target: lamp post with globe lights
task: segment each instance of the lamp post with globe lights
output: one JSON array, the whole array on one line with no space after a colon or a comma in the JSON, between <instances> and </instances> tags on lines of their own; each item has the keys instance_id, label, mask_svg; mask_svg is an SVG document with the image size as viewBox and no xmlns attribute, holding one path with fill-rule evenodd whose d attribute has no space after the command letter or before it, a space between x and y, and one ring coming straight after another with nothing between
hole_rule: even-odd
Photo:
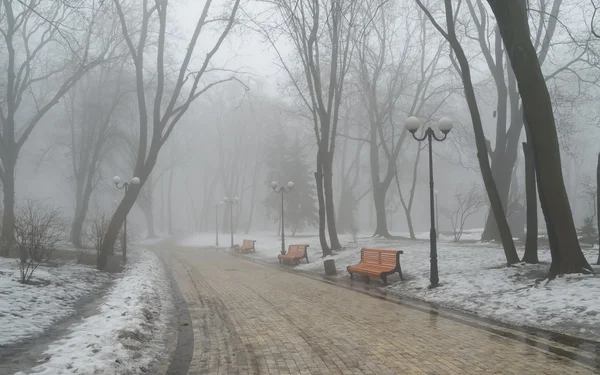
<instances>
[{"instance_id":1,"label":"lamp post with globe lights","mask_svg":"<svg viewBox=\"0 0 600 375\"><path fill-rule=\"evenodd\" d=\"M227 196L223 199L223 203L228 204L230 207L230 219L231 239L231 248L235 247L234 246L233 233L233 206L239 202L239 198L236 196L235 198L231 199L230 200Z\"/></svg>"},{"instance_id":2,"label":"lamp post with globe lights","mask_svg":"<svg viewBox=\"0 0 600 375\"><path fill-rule=\"evenodd\" d=\"M422 137L417 137L416 132L421 126L421 121L416 117L412 116L406 119L405 127L418 142L428 140L429 158L430 204L430 220L431 224L430 235L430 288L437 287L439 284L437 257L437 238L436 225L434 191L433 166L432 155L432 144L433 140L440 141L444 141L451 130L453 125L451 121L447 118L443 118L438 121L437 126L442 133L442 137L438 137L432 127L428 127Z\"/></svg>"},{"instance_id":3,"label":"lamp post with globe lights","mask_svg":"<svg viewBox=\"0 0 600 375\"><path fill-rule=\"evenodd\" d=\"M125 189L125 194L126 196L130 185L139 185L141 180L137 177L133 177L130 182L123 182L121 185L121 178L118 176L114 176L113 181L115 185L118 189ZM123 235L122 248L123 262L127 262L127 216L126 214L124 222Z\"/></svg>"},{"instance_id":4,"label":"lamp post with globe lights","mask_svg":"<svg viewBox=\"0 0 600 375\"><path fill-rule=\"evenodd\" d=\"M284 193L289 193L295 185L292 181L288 182L287 187L278 183L278 182L274 181L270 184L275 193L281 194L281 254L284 255L286 254L285 246L284 221Z\"/></svg>"}]
</instances>

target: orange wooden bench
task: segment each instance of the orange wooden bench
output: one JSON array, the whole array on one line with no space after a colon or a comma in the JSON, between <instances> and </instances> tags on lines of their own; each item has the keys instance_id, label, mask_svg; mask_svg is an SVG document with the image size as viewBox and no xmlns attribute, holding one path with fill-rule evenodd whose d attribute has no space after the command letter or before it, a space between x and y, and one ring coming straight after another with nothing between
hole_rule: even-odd
<instances>
[{"instance_id":1,"label":"orange wooden bench","mask_svg":"<svg viewBox=\"0 0 600 375\"><path fill-rule=\"evenodd\" d=\"M403 254L403 251L374 249L363 248L361 251L361 259L359 264L348 266L347 269L352 279L354 273L362 275L368 278L371 277L379 277L386 286L387 284L387 277L397 271L402 281L403 277L400 264L400 254Z\"/></svg>"},{"instance_id":2,"label":"orange wooden bench","mask_svg":"<svg viewBox=\"0 0 600 375\"><path fill-rule=\"evenodd\" d=\"M236 251L243 253L255 252L255 240L248 240L244 239L242 245L242 246L236 248Z\"/></svg>"},{"instance_id":3,"label":"orange wooden bench","mask_svg":"<svg viewBox=\"0 0 600 375\"><path fill-rule=\"evenodd\" d=\"M305 258L307 263L309 262L308 258L307 249L310 245L302 245L296 244L298 245L291 245L289 246L287 254L278 254L279 263L282 263L282 261L289 260L293 261L296 264L300 264L301 259Z\"/></svg>"}]
</instances>

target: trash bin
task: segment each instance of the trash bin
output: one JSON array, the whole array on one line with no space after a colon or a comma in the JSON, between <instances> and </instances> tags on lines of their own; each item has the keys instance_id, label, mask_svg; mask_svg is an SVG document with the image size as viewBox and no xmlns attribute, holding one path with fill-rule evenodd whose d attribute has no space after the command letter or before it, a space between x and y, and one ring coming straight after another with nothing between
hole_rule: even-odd
<instances>
[{"instance_id":1,"label":"trash bin","mask_svg":"<svg viewBox=\"0 0 600 375\"><path fill-rule=\"evenodd\" d=\"M328 275L335 275L337 272L334 259L326 259L328 260L324 260L324 264L325 274Z\"/></svg>"}]
</instances>

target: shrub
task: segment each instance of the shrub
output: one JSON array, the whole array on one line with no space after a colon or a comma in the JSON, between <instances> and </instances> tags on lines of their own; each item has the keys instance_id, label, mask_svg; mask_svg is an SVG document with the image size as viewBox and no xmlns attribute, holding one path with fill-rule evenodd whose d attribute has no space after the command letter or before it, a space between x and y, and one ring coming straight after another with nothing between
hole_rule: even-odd
<instances>
[{"instance_id":1,"label":"shrub","mask_svg":"<svg viewBox=\"0 0 600 375\"><path fill-rule=\"evenodd\" d=\"M20 271L20 281L23 283L28 283L36 269L43 260L48 259L58 244L64 240L65 228L66 223L61 216L60 210L42 201L34 200L27 200L24 205L17 207L15 214L14 242L18 249L18 256L17 260Z\"/></svg>"}]
</instances>

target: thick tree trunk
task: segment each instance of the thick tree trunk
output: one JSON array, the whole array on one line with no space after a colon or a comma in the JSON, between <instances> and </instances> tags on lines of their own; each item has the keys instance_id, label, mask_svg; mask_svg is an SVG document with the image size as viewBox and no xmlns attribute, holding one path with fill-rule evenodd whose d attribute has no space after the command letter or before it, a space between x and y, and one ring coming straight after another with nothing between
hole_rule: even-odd
<instances>
[{"instance_id":1,"label":"thick tree trunk","mask_svg":"<svg viewBox=\"0 0 600 375\"><path fill-rule=\"evenodd\" d=\"M385 193L384 189L380 186L373 186L373 195L375 211L376 219L376 228L373 236L381 236L386 238L390 238L390 234L388 230L387 219L385 207ZM381 184L377 182L377 185L381 185Z\"/></svg>"},{"instance_id":2,"label":"thick tree trunk","mask_svg":"<svg viewBox=\"0 0 600 375\"><path fill-rule=\"evenodd\" d=\"M391 237L390 236L388 229L387 219L385 207L385 202L387 187L382 184L380 174L379 146L377 134L377 130L378 128L375 120L372 120L369 145L370 165L374 204L376 221L376 228L373 236Z\"/></svg>"},{"instance_id":3,"label":"thick tree trunk","mask_svg":"<svg viewBox=\"0 0 600 375\"><path fill-rule=\"evenodd\" d=\"M15 207L15 173L16 159L13 163L8 157L3 160L4 173L2 181L3 197L4 209L3 207L2 230L2 234L0 239L1 247L0 245L1 256L6 257L10 256L10 252L14 239Z\"/></svg>"},{"instance_id":4,"label":"thick tree trunk","mask_svg":"<svg viewBox=\"0 0 600 375\"><path fill-rule=\"evenodd\" d=\"M134 171L134 175L140 179L140 184L136 185L130 185L123 199L119 204L109 223L107 231L103 238L101 249L97 261L97 268L101 270L105 269L109 256L114 250L114 246L117 240L119 233L128 214L133 206L156 163L158 155L159 148L157 149L151 149L148 153L147 160L143 166Z\"/></svg>"},{"instance_id":5,"label":"thick tree trunk","mask_svg":"<svg viewBox=\"0 0 600 375\"><path fill-rule=\"evenodd\" d=\"M596 214L597 222L598 234L600 237L600 153L598 154L597 171L597 178L596 199ZM599 253L598 258L596 264L600 266L600 238L598 239Z\"/></svg>"},{"instance_id":6,"label":"thick tree trunk","mask_svg":"<svg viewBox=\"0 0 600 375\"><path fill-rule=\"evenodd\" d=\"M594 272L581 251L563 178L558 138L550 96L538 61L537 54L531 42L526 6L524 0L506 0L500 1L488 0L497 20L505 46L517 79L519 90L523 103L524 112L531 137L534 155L538 190L542 208L546 221L551 248L552 260L548 278L552 280L557 274L587 272Z\"/></svg>"},{"instance_id":7,"label":"thick tree trunk","mask_svg":"<svg viewBox=\"0 0 600 375\"><path fill-rule=\"evenodd\" d=\"M523 150L525 162L525 179L527 214L527 227L524 257L523 255L522 261L526 263L535 264L539 263L538 256L538 231L537 208L536 182L535 179L535 164L533 151L526 142L523 142Z\"/></svg>"},{"instance_id":8,"label":"thick tree trunk","mask_svg":"<svg viewBox=\"0 0 600 375\"><path fill-rule=\"evenodd\" d=\"M324 172L323 180L324 184L324 191L326 211L327 224L330 241L330 246L332 250L341 250L341 245L337 233L334 204L333 185L333 155L329 152L324 159L325 163L323 170Z\"/></svg>"}]
</instances>

